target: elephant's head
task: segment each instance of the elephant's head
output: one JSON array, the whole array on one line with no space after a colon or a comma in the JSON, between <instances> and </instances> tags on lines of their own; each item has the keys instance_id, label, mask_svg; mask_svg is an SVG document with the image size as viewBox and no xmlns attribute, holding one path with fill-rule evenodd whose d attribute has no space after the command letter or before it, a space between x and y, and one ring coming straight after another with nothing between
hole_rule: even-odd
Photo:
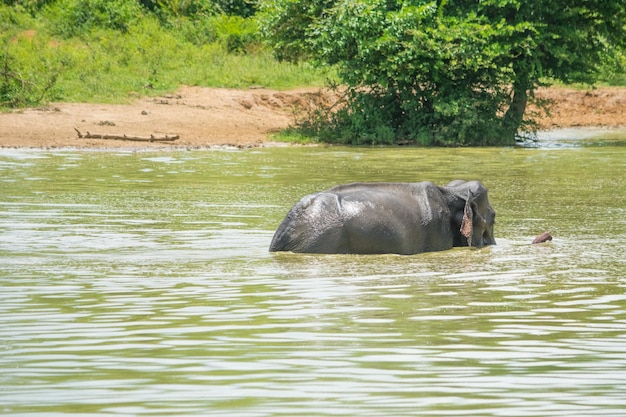
<instances>
[{"instance_id":1,"label":"elephant's head","mask_svg":"<svg viewBox=\"0 0 626 417\"><path fill-rule=\"evenodd\" d=\"M495 244L494 232L495 216L495 211L491 206L488 200L488 193L486 187L479 181L467 181L455 180L448 184L445 188L450 193L452 197L450 201L451 219L451 225L453 230L455 246L470 246L479 247Z\"/></svg>"}]
</instances>

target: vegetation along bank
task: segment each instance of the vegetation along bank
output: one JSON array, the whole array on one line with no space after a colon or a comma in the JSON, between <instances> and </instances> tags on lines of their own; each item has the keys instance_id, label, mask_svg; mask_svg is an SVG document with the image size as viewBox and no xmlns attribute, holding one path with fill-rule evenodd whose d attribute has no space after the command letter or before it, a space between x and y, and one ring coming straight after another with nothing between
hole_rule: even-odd
<instances>
[{"instance_id":1,"label":"vegetation along bank","mask_svg":"<svg viewBox=\"0 0 626 417\"><path fill-rule=\"evenodd\" d=\"M605 2L489 0L478 2L432 1L390 1L203 0L1 0L0 5L0 102L0 145L13 146L22 122L43 119L52 127L48 133L55 141L76 140L80 134L99 132L145 138L181 134L179 144L197 145L193 135L179 132L194 123L216 137L208 142L230 143L232 136L241 137L239 143L254 144L266 139L268 133L293 125L292 134L312 140L350 144L509 145L540 124L556 126L559 113L579 111L562 104L574 100L587 107L598 106L595 114L616 114L611 121L595 121L595 125L622 124L623 89L607 87L625 85L624 25L626 12L623 2ZM160 113L175 114L184 108L191 121L181 114L168 125L159 126ZM134 111L124 106L146 107L135 116L153 128L144 130L130 119ZM72 123L70 133L53 130L54 120ZM548 115L541 113L548 102L548 98L560 105ZM586 90L571 90L562 86L582 82ZM559 89L544 87L557 81Z\"/></svg>"}]
</instances>

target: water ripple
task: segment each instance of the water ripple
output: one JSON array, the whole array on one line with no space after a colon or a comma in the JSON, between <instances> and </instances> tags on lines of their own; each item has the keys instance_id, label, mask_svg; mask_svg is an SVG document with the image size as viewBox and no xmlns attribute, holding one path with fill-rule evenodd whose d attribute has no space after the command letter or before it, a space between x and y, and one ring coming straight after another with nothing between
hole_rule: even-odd
<instances>
[{"instance_id":1,"label":"water ripple","mask_svg":"<svg viewBox=\"0 0 626 417\"><path fill-rule=\"evenodd\" d=\"M498 246L478 250L465 248L413 256L323 256L267 253L273 230L291 201L321 185L364 174L405 180L415 175L415 163L444 178L457 176L446 165L477 170L465 155L434 150L317 149L311 154L298 149L233 153L136 154L11 152L0 154L0 286L0 413L19 416L106 415L352 416L359 415L412 416L621 416L626 405L626 292L622 201L604 197L624 186L612 179L623 154L585 147L583 164L601 159L591 186L584 177L568 176L567 148L556 151L524 149L467 151L486 159L479 169L498 171L490 191L499 211ZM551 193L560 182L589 193L582 219L567 193ZM529 245L535 229L557 220L553 243ZM339 177L318 178L315 172L337 172ZM545 185L533 178L535 168ZM520 205L528 212L518 216Z\"/></svg>"}]
</instances>

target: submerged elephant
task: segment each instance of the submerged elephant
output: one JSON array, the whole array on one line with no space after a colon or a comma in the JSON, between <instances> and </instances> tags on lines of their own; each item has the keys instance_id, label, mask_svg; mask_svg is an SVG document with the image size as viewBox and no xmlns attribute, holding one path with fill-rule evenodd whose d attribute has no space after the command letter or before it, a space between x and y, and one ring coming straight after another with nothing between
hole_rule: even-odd
<instances>
[{"instance_id":1,"label":"submerged elephant","mask_svg":"<svg viewBox=\"0 0 626 417\"><path fill-rule=\"evenodd\" d=\"M430 182L408 183L355 183L337 186L326 191L305 196L290 210L275 233L269 251L289 251L303 253L358 254L379 254L383 253L414 254L423 252L447 250L455 246L470 246L479 247L495 244L494 233L495 212L488 200L488 189L479 181L468 181L456 180L443 187Z\"/></svg>"}]
</instances>

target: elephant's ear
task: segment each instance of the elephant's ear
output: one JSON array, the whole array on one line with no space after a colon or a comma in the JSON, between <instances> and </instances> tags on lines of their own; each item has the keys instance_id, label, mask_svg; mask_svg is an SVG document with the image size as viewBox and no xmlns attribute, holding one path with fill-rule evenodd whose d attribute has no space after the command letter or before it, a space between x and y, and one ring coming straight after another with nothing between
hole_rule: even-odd
<instances>
[{"instance_id":1,"label":"elephant's ear","mask_svg":"<svg viewBox=\"0 0 626 417\"><path fill-rule=\"evenodd\" d=\"M471 192L465 204L463 217L460 229L461 234L467 239L468 246L472 246L473 221L473 213L472 206L474 198Z\"/></svg>"}]
</instances>

